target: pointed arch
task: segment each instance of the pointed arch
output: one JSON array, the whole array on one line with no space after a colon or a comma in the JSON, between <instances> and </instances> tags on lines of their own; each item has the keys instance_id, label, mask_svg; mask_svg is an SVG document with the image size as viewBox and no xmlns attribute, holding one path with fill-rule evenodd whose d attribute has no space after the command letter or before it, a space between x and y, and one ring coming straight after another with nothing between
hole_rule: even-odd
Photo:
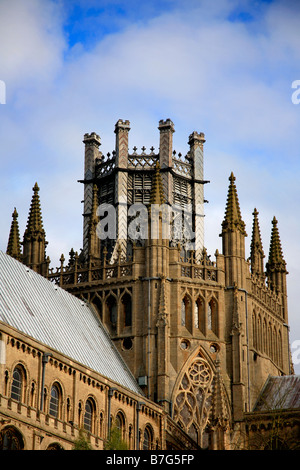
<instances>
[{"instance_id":1,"label":"pointed arch","mask_svg":"<svg viewBox=\"0 0 300 470\"><path fill-rule=\"evenodd\" d=\"M125 291L121 298L121 324L125 327L131 327L132 325L132 298L129 292Z\"/></svg>"},{"instance_id":2,"label":"pointed arch","mask_svg":"<svg viewBox=\"0 0 300 470\"><path fill-rule=\"evenodd\" d=\"M152 450L153 448L154 434L152 426L149 424L147 424L144 429L143 436L143 450Z\"/></svg>"},{"instance_id":3,"label":"pointed arch","mask_svg":"<svg viewBox=\"0 0 300 470\"><path fill-rule=\"evenodd\" d=\"M10 394L11 398L19 402L25 403L26 392L27 384L27 375L26 371L24 367L21 363L18 363L14 368L13 370L11 382L11 390Z\"/></svg>"},{"instance_id":4,"label":"pointed arch","mask_svg":"<svg viewBox=\"0 0 300 470\"><path fill-rule=\"evenodd\" d=\"M208 302L207 309L207 329L212 331L217 337L218 335L218 304L217 300L213 295Z\"/></svg>"},{"instance_id":5,"label":"pointed arch","mask_svg":"<svg viewBox=\"0 0 300 470\"><path fill-rule=\"evenodd\" d=\"M53 384L50 391L49 408L49 415L53 416L54 418L61 419L62 417L62 408L63 398L62 387L57 381L53 383Z\"/></svg>"},{"instance_id":6,"label":"pointed arch","mask_svg":"<svg viewBox=\"0 0 300 470\"><path fill-rule=\"evenodd\" d=\"M181 306L181 326L185 326L190 332L192 329L192 322L193 324L192 316L193 318L192 309L192 301L191 296L187 293L186 292L183 298L182 297Z\"/></svg>"},{"instance_id":7,"label":"pointed arch","mask_svg":"<svg viewBox=\"0 0 300 470\"><path fill-rule=\"evenodd\" d=\"M208 422L211 411L212 403L212 395L211 386L214 376L214 367L203 352L201 348L197 347L196 351L191 355L189 360L184 365L178 377L174 387L172 396L173 410L173 418L184 430L188 434L193 438L197 437L199 446L201 444L202 434Z\"/></svg>"},{"instance_id":8,"label":"pointed arch","mask_svg":"<svg viewBox=\"0 0 300 470\"><path fill-rule=\"evenodd\" d=\"M282 337L280 329L278 332L278 363L279 367L282 367L283 365L282 348Z\"/></svg>"},{"instance_id":9,"label":"pointed arch","mask_svg":"<svg viewBox=\"0 0 300 470\"><path fill-rule=\"evenodd\" d=\"M268 343L267 338L267 323L265 318L263 319L262 332L262 349L263 353L267 354Z\"/></svg>"},{"instance_id":10,"label":"pointed arch","mask_svg":"<svg viewBox=\"0 0 300 470\"><path fill-rule=\"evenodd\" d=\"M204 335L205 333L205 302L204 298L200 295L198 295L194 304L194 327L200 329L200 332L201 330Z\"/></svg>"},{"instance_id":11,"label":"pointed arch","mask_svg":"<svg viewBox=\"0 0 300 470\"><path fill-rule=\"evenodd\" d=\"M84 429L89 432L91 433L95 433L96 409L96 404L95 400L91 397L88 397L88 398L85 403L85 407L84 411L83 420Z\"/></svg>"},{"instance_id":12,"label":"pointed arch","mask_svg":"<svg viewBox=\"0 0 300 470\"><path fill-rule=\"evenodd\" d=\"M95 293L91 299L91 302L96 309L97 312L99 316L101 321L103 321L103 305L102 300L98 293Z\"/></svg>"},{"instance_id":13,"label":"pointed arch","mask_svg":"<svg viewBox=\"0 0 300 470\"><path fill-rule=\"evenodd\" d=\"M126 421L124 412L121 410L120 409L117 413L114 421L116 426L120 433L121 439L124 440L125 440L126 436Z\"/></svg>"},{"instance_id":14,"label":"pointed arch","mask_svg":"<svg viewBox=\"0 0 300 470\"><path fill-rule=\"evenodd\" d=\"M8 426L0 431L0 450L24 450L24 447L25 448L23 435L21 434L19 430L13 426Z\"/></svg>"},{"instance_id":15,"label":"pointed arch","mask_svg":"<svg viewBox=\"0 0 300 470\"><path fill-rule=\"evenodd\" d=\"M105 304L105 311L106 309L105 316L105 320L113 329L114 331L117 327L118 317L118 305L117 298L112 292L106 297Z\"/></svg>"},{"instance_id":16,"label":"pointed arch","mask_svg":"<svg viewBox=\"0 0 300 470\"><path fill-rule=\"evenodd\" d=\"M273 359L276 364L278 364L278 343L277 330L275 324L273 328L273 333L272 337L273 341Z\"/></svg>"},{"instance_id":17,"label":"pointed arch","mask_svg":"<svg viewBox=\"0 0 300 470\"><path fill-rule=\"evenodd\" d=\"M252 319L252 343L254 348L257 349L257 323L256 314L255 310L253 310Z\"/></svg>"},{"instance_id":18,"label":"pointed arch","mask_svg":"<svg viewBox=\"0 0 300 470\"><path fill-rule=\"evenodd\" d=\"M262 321L260 313L258 313L257 320L257 349L260 351L262 351Z\"/></svg>"}]
</instances>

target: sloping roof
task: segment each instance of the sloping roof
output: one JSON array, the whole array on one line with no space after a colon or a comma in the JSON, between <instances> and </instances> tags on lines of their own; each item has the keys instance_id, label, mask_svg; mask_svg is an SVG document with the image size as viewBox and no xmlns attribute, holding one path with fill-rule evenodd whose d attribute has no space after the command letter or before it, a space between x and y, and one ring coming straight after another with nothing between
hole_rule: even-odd
<instances>
[{"instance_id":1,"label":"sloping roof","mask_svg":"<svg viewBox=\"0 0 300 470\"><path fill-rule=\"evenodd\" d=\"M114 345L100 320L90 305L57 286L8 255L0 251L0 321L5 323L19 330L27 335L108 378L137 393L143 394L134 377Z\"/></svg>"},{"instance_id":2,"label":"sloping roof","mask_svg":"<svg viewBox=\"0 0 300 470\"><path fill-rule=\"evenodd\" d=\"M300 376L294 375L287 376L269 376L263 389L258 399L253 411L287 410L296 409L300 410Z\"/></svg>"}]
</instances>

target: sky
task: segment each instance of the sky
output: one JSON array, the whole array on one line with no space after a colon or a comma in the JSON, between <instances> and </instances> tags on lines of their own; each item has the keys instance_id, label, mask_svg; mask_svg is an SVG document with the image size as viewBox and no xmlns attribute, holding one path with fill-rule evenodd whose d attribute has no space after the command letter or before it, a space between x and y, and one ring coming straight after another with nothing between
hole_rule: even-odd
<instances>
[{"instance_id":1,"label":"sky","mask_svg":"<svg viewBox=\"0 0 300 470\"><path fill-rule=\"evenodd\" d=\"M204 178L211 182L205 185L205 245L213 260L216 248L221 252L221 225L224 215L230 172L235 174L242 216L247 230L246 253L249 257L254 207L258 209L262 240L267 262L273 217L277 218L283 251L289 273L288 280L290 340L296 374L300 372L300 328L298 300L298 283L300 279L300 192L299 188L300 174L300 2L296 0L215 0L110 1L102 0L0 0L0 210L1 216L0 249L5 251L14 207L18 210L21 239L25 230L34 183L38 181L45 230L48 242L47 251L53 268L58 266L61 253L67 258L71 248L79 252L82 246L83 185L77 181L83 178L84 133L96 132L101 138L101 151L105 154L115 149L114 126L118 119L130 120L129 148L159 146L158 120L170 118L175 126L174 149L184 155L188 152L188 137L193 131L204 132L206 140L204 148Z\"/></svg>"}]
</instances>

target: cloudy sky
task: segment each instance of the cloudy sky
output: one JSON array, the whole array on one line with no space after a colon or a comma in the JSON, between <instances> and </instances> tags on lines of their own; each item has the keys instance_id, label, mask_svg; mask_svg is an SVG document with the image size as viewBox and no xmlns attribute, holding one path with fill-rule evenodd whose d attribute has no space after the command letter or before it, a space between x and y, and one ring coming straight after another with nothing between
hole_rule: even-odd
<instances>
[{"instance_id":1,"label":"cloudy sky","mask_svg":"<svg viewBox=\"0 0 300 470\"><path fill-rule=\"evenodd\" d=\"M300 113L299 94L292 84L300 78L300 2L285 0L169 0L140 2L136 0L117 1L95 0L0 0L0 98L1 218L0 249L5 251L14 207L18 210L21 238L24 232L34 183L39 183L44 225L49 243L47 253L56 267L61 253L67 255L71 248L80 251L82 244L82 212L83 186L76 181L83 176L83 133L95 131L101 136L103 153L112 152L115 143L114 125L118 119L129 119L131 124L129 147L158 147L158 120L169 118L175 123L174 150L186 154L188 137L193 130L206 133L204 178L211 181L205 187L206 206L205 231L205 244L213 260L216 247L221 251L220 231L225 207L230 171L235 173L241 209L248 233L246 244L248 256L251 234L253 208L258 208L264 251L268 258L272 217L277 216L284 254L288 267L289 319L294 360L300 363L300 328L298 300L298 283L300 279L300 189ZM300 374L300 365L295 363L296 372Z\"/></svg>"}]
</instances>

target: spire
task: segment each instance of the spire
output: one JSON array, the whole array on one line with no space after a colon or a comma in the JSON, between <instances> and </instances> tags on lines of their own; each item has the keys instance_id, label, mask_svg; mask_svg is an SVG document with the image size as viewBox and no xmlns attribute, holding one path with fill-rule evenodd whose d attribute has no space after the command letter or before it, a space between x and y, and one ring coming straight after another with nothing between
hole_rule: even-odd
<instances>
[{"instance_id":1,"label":"spire","mask_svg":"<svg viewBox=\"0 0 300 470\"><path fill-rule=\"evenodd\" d=\"M282 315L287 324L288 307L287 309L287 291L286 276L288 273L286 269L286 263L283 257L280 238L277 223L278 225L278 220L274 217L272 221L272 228L270 245L268 262L266 264L267 286L272 290L278 295L280 295L282 299Z\"/></svg>"},{"instance_id":2,"label":"spire","mask_svg":"<svg viewBox=\"0 0 300 470\"><path fill-rule=\"evenodd\" d=\"M228 191L227 202L224 221L222 223L223 231L229 230L233 230L238 229L243 235L247 236L245 229L245 224L242 219L241 214L237 192L235 181L236 179L232 171L229 179L230 183Z\"/></svg>"},{"instance_id":3,"label":"spire","mask_svg":"<svg viewBox=\"0 0 300 470\"><path fill-rule=\"evenodd\" d=\"M259 213L255 207L253 214L254 218L253 220L252 237L250 249L251 251L250 255L251 263L251 273L264 278L264 271L263 260L265 256L264 253L261 238L258 216Z\"/></svg>"},{"instance_id":4,"label":"spire","mask_svg":"<svg viewBox=\"0 0 300 470\"><path fill-rule=\"evenodd\" d=\"M272 290L278 291L285 293L286 289L285 282L284 278L287 273L286 267L286 263L283 256L280 238L277 224L279 223L274 215L272 222L273 228L272 226L271 239L269 253L269 257L268 261L266 265L266 272L268 279L268 284ZM280 272L283 276L283 277L279 274Z\"/></svg>"},{"instance_id":5,"label":"spire","mask_svg":"<svg viewBox=\"0 0 300 470\"><path fill-rule=\"evenodd\" d=\"M269 267L280 268L280 269L284 268L285 271L285 266L286 264L284 260L282 251L280 238L278 228L277 226L278 222L275 216L274 217L272 221L273 228L272 228L270 248L269 255L268 265Z\"/></svg>"},{"instance_id":6,"label":"spire","mask_svg":"<svg viewBox=\"0 0 300 470\"><path fill-rule=\"evenodd\" d=\"M12 221L6 253L16 259L20 261L21 261L22 257L21 252L21 247L19 231L19 227L17 217L18 219L18 214L15 207L14 207L14 211L12 215L13 219Z\"/></svg>"},{"instance_id":7,"label":"spire","mask_svg":"<svg viewBox=\"0 0 300 470\"><path fill-rule=\"evenodd\" d=\"M162 205L165 201L162 184L162 181L160 171L160 165L158 161L157 160L156 166L155 173L153 178L150 196L150 205L153 204L157 204Z\"/></svg>"},{"instance_id":8,"label":"spire","mask_svg":"<svg viewBox=\"0 0 300 470\"><path fill-rule=\"evenodd\" d=\"M26 230L25 231L24 236L28 236L28 234L31 234L35 232L41 232L45 234L43 227L43 226L40 203L39 195L38 193L40 189L37 183L36 182L33 188L32 188L34 193L32 197L31 205L30 207Z\"/></svg>"},{"instance_id":9,"label":"spire","mask_svg":"<svg viewBox=\"0 0 300 470\"><path fill-rule=\"evenodd\" d=\"M23 263L43 275L46 275L47 265L45 250L47 243L45 238L46 236L43 226L42 218L39 195L39 188L36 182L33 188L33 194L31 202L27 224L23 239Z\"/></svg>"}]
</instances>

